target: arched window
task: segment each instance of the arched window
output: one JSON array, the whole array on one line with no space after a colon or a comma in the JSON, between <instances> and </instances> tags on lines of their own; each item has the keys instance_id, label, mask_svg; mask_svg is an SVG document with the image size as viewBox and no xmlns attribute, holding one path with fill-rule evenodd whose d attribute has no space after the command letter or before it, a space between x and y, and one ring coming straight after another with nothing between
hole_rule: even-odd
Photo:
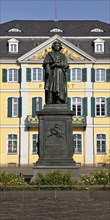
<instances>
[{"instance_id":1,"label":"arched window","mask_svg":"<svg viewBox=\"0 0 110 220\"><path fill-rule=\"evenodd\" d=\"M11 28L13 29L9 29L8 32L21 32L21 30L17 28Z\"/></svg>"},{"instance_id":2,"label":"arched window","mask_svg":"<svg viewBox=\"0 0 110 220\"><path fill-rule=\"evenodd\" d=\"M55 29L50 30L50 32L64 32L62 30L58 28L53 28Z\"/></svg>"},{"instance_id":3,"label":"arched window","mask_svg":"<svg viewBox=\"0 0 110 220\"><path fill-rule=\"evenodd\" d=\"M91 32L105 32L101 29L99 28L95 28L90 31Z\"/></svg>"}]
</instances>

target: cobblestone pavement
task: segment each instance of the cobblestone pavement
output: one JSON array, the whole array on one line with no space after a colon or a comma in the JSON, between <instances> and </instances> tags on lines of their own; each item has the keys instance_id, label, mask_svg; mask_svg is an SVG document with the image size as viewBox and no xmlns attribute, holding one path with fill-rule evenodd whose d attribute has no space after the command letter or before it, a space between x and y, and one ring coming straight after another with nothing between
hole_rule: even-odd
<instances>
[{"instance_id":1,"label":"cobblestone pavement","mask_svg":"<svg viewBox=\"0 0 110 220\"><path fill-rule=\"evenodd\" d=\"M0 220L56 220L109 220L110 218L110 191L57 191L51 190L53 191L1 191L0 193L1 197Z\"/></svg>"}]
</instances>

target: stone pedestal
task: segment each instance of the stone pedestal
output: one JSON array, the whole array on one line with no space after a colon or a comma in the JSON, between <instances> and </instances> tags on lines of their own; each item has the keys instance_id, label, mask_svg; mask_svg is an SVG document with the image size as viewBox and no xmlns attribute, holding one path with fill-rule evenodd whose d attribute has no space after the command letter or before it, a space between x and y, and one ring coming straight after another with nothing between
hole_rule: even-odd
<instances>
[{"instance_id":1,"label":"stone pedestal","mask_svg":"<svg viewBox=\"0 0 110 220\"><path fill-rule=\"evenodd\" d=\"M67 104L48 104L43 107L45 108L41 110L41 111L37 113L39 120L39 159L36 165L36 167L41 166L72 166L76 165L72 158L73 154L73 148L72 127L72 120L73 112L69 110L68 111Z\"/></svg>"}]
</instances>

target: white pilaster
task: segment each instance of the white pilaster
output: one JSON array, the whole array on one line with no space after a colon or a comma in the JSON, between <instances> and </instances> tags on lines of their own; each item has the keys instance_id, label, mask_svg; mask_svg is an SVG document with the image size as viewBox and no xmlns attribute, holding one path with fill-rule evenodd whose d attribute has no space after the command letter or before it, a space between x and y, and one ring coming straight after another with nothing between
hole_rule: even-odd
<instances>
[{"instance_id":1,"label":"white pilaster","mask_svg":"<svg viewBox=\"0 0 110 220\"><path fill-rule=\"evenodd\" d=\"M85 151L85 163L86 165L93 164L94 158L93 151L94 153L93 148L93 142L94 144L93 139L94 135L93 134L93 118L91 116L91 105L92 89L91 74L91 70L92 66L91 64L86 64L87 71L87 75L86 90L86 96L88 100L87 105L88 115L86 119L87 121L86 132L86 136Z\"/></svg>"},{"instance_id":2,"label":"white pilaster","mask_svg":"<svg viewBox=\"0 0 110 220\"><path fill-rule=\"evenodd\" d=\"M21 137L20 138L21 143L20 144L20 165L24 165L28 164L28 131L25 125L25 123L28 113L28 90L27 92L28 87L28 83L26 81L26 69L27 65L25 64L21 64L22 74L21 90L22 104L22 115L21 119L20 132Z\"/></svg>"}]
</instances>

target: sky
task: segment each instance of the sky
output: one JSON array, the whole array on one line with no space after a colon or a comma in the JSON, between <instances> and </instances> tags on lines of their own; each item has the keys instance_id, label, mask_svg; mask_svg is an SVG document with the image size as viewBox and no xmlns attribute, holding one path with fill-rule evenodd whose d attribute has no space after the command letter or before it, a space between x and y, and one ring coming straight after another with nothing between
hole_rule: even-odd
<instances>
[{"instance_id":1,"label":"sky","mask_svg":"<svg viewBox=\"0 0 110 220\"><path fill-rule=\"evenodd\" d=\"M99 20L105 22L110 23L110 0L0 0L0 23L4 23L13 20L56 20L54 19L61 20Z\"/></svg>"}]
</instances>

